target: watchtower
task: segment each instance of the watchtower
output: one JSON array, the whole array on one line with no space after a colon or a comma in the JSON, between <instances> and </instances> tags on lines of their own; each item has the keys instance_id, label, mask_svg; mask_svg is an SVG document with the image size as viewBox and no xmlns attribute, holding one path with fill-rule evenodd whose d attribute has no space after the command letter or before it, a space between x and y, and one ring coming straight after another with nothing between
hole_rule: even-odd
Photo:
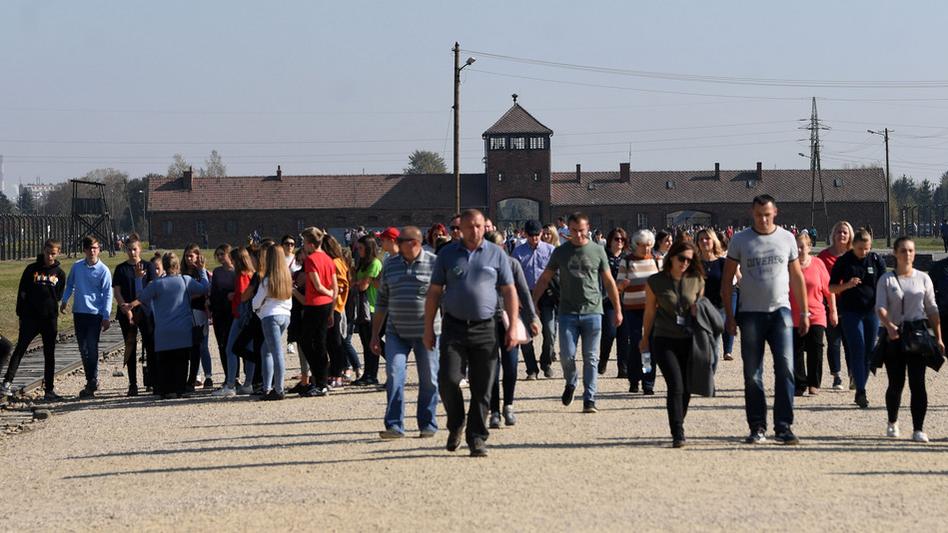
<instances>
[{"instance_id":1,"label":"watchtower","mask_svg":"<svg viewBox=\"0 0 948 533\"><path fill-rule=\"evenodd\" d=\"M110 256L115 256L115 244L113 236L112 223L105 195L105 183L74 179L69 181L72 185L72 198L71 235L75 238L74 245L75 249L82 250L81 240L88 235L93 235L99 240L101 248L108 251Z\"/></svg>"}]
</instances>

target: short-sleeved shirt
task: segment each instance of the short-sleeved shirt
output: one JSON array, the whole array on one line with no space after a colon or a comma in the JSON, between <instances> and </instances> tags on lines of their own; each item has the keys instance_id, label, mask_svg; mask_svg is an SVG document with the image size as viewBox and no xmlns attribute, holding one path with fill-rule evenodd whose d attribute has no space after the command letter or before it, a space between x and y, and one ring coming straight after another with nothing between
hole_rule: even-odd
<instances>
[{"instance_id":1,"label":"short-sleeved shirt","mask_svg":"<svg viewBox=\"0 0 948 533\"><path fill-rule=\"evenodd\" d=\"M442 307L446 314L461 320L486 320L494 317L498 297L497 288L515 283L514 282L509 260L504 250L495 244L485 241L472 251L467 249L462 240L457 240L445 245L439 253L431 279L431 284L444 286L444 294L442 298Z\"/></svg>"},{"instance_id":2,"label":"short-sleeved shirt","mask_svg":"<svg viewBox=\"0 0 948 533\"><path fill-rule=\"evenodd\" d=\"M536 287L536 283L542 273L546 268L552 253L556 248L547 242L540 241L535 249L528 243L524 243L517 246L514 250L512 256L520 262L528 286L532 290Z\"/></svg>"},{"instance_id":3,"label":"short-sleeved shirt","mask_svg":"<svg viewBox=\"0 0 948 533\"><path fill-rule=\"evenodd\" d=\"M129 303L137 299L139 287L142 289L158 277L155 265L148 261L139 261L145 272L140 284L137 288L136 279L135 266L125 262L120 263L116 267L112 277L112 283L113 289L120 289L123 300Z\"/></svg>"},{"instance_id":4,"label":"short-sleeved shirt","mask_svg":"<svg viewBox=\"0 0 948 533\"><path fill-rule=\"evenodd\" d=\"M829 274L822 260L814 258L806 268L801 267L804 279L810 325L827 327L827 311L825 304L830 297L829 286ZM795 295L791 289L790 295L792 316L794 327L799 327L801 311Z\"/></svg>"},{"instance_id":5,"label":"short-sleeved shirt","mask_svg":"<svg viewBox=\"0 0 948 533\"><path fill-rule=\"evenodd\" d=\"M877 285L875 305L876 310L882 308L887 310L889 320L895 324L899 325L906 321L924 320L930 315L937 314L939 310L935 298L934 285L930 277L918 270L914 270L910 276L896 276L895 272L888 272L881 277Z\"/></svg>"},{"instance_id":6,"label":"short-sleeved shirt","mask_svg":"<svg viewBox=\"0 0 948 533\"><path fill-rule=\"evenodd\" d=\"M383 268L376 311L387 313L387 328L400 337L406 339L415 339L422 338L424 333L424 318L426 298L437 257L432 253L424 251L410 263L399 254L386 260ZM434 333L440 335L440 316L436 315L434 321Z\"/></svg>"},{"instance_id":7,"label":"short-sleeved shirt","mask_svg":"<svg viewBox=\"0 0 948 533\"><path fill-rule=\"evenodd\" d=\"M602 295L599 286L599 279L602 274L611 271L605 248L591 241L582 247L567 241L555 250L546 269L560 272L560 305L559 309L561 314L603 314Z\"/></svg>"},{"instance_id":8,"label":"short-sleeved shirt","mask_svg":"<svg viewBox=\"0 0 948 533\"><path fill-rule=\"evenodd\" d=\"M369 279L374 280L379 277L382 271L383 263L379 259L375 258L364 268L357 271L355 277L356 281L368 278ZM374 312L377 299L377 289L374 283L370 283L365 291L369 304L370 312Z\"/></svg>"},{"instance_id":9,"label":"short-sleeved shirt","mask_svg":"<svg viewBox=\"0 0 948 533\"><path fill-rule=\"evenodd\" d=\"M675 338L687 338L693 335L692 331L685 329L685 325L692 322L691 318L691 307L697 300L698 296L705 287L705 280L699 276L686 276L676 281L667 273L660 272L649 277L647 281L648 286L656 297L657 306L653 328L653 334L660 337ZM678 317L682 317L686 320L686 324L680 324Z\"/></svg>"},{"instance_id":10,"label":"short-sleeved shirt","mask_svg":"<svg viewBox=\"0 0 948 533\"><path fill-rule=\"evenodd\" d=\"M846 282L855 277L860 279L860 284L844 291L837 295L837 307L840 312L865 313L873 312L876 299L875 291L879 280L886 272L886 265L878 254L870 252L862 259L858 258L852 250L850 250L838 258L830 273L830 284L835 285Z\"/></svg>"},{"instance_id":11,"label":"short-sleeved shirt","mask_svg":"<svg viewBox=\"0 0 948 533\"><path fill-rule=\"evenodd\" d=\"M306 273L305 305L310 306L321 306L334 303L332 297L322 294L316 292L316 288L309 274L313 272L317 273L322 286L327 287L331 286L335 272L335 266L332 259L324 251L318 250L308 256L304 261L304 269Z\"/></svg>"},{"instance_id":12,"label":"short-sleeved shirt","mask_svg":"<svg viewBox=\"0 0 948 533\"><path fill-rule=\"evenodd\" d=\"M728 247L727 257L738 262L742 273L739 312L771 312L783 308L790 309L789 292L789 264L799 258L795 239L792 233L778 226L771 234L760 234L751 227L734 235Z\"/></svg>"}]
</instances>

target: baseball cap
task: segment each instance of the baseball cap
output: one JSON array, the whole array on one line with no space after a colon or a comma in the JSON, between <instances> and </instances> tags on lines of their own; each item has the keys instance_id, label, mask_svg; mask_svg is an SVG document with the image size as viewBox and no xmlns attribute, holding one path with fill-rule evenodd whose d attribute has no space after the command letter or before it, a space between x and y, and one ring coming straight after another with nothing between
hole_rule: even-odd
<instances>
[{"instance_id":1,"label":"baseball cap","mask_svg":"<svg viewBox=\"0 0 948 533\"><path fill-rule=\"evenodd\" d=\"M527 235L535 236L540 234L542 230L542 226L538 221L534 220L528 220L525 225L524 228Z\"/></svg>"},{"instance_id":2,"label":"baseball cap","mask_svg":"<svg viewBox=\"0 0 948 533\"><path fill-rule=\"evenodd\" d=\"M393 227L388 227L380 234L379 238L382 239L397 240L400 234L400 232L397 228Z\"/></svg>"}]
</instances>

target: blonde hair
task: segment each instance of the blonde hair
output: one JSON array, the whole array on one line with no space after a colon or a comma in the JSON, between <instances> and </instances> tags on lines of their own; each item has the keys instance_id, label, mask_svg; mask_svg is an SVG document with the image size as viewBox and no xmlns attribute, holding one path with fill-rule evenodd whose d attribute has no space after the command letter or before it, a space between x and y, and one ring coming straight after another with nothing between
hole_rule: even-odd
<instances>
[{"instance_id":1,"label":"blonde hair","mask_svg":"<svg viewBox=\"0 0 948 533\"><path fill-rule=\"evenodd\" d=\"M812 246L812 240L808 233L804 231L796 235L796 240L801 242L808 246Z\"/></svg>"},{"instance_id":2,"label":"blonde hair","mask_svg":"<svg viewBox=\"0 0 948 533\"><path fill-rule=\"evenodd\" d=\"M560 237L557 229L553 224L549 224L545 226L544 225L543 230L551 236L548 239L544 239L541 235L541 240L550 244L554 246L560 246Z\"/></svg>"},{"instance_id":3,"label":"blonde hair","mask_svg":"<svg viewBox=\"0 0 948 533\"><path fill-rule=\"evenodd\" d=\"M695 238L695 242L700 241L702 234L707 234L712 243L712 251L716 258L724 256L725 252L723 247L715 232L711 229L705 228L698 231Z\"/></svg>"},{"instance_id":4,"label":"blonde hair","mask_svg":"<svg viewBox=\"0 0 948 533\"><path fill-rule=\"evenodd\" d=\"M281 300L285 300L291 298L292 294L292 283L289 269L286 264L284 257L280 253L276 253L277 247L269 247L263 250L264 259L261 263L265 270L261 275L265 276L268 281L268 297Z\"/></svg>"},{"instance_id":5,"label":"blonde hair","mask_svg":"<svg viewBox=\"0 0 948 533\"><path fill-rule=\"evenodd\" d=\"M850 237L850 241L847 245L847 249L851 249L855 236L855 232L852 225L847 221L840 221L833 225L830 233L831 245L836 246L835 238L836 231L844 227L848 230Z\"/></svg>"},{"instance_id":6,"label":"blonde hair","mask_svg":"<svg viewBox=\"0 0 948 533\"><path fill-rule=\"evenodd\" d=\"M171 275L173 273L180 273L180 262L178 256L173 252L166 252L162 257L162 266L167 275Z\"/></svg>"}]
</instances>

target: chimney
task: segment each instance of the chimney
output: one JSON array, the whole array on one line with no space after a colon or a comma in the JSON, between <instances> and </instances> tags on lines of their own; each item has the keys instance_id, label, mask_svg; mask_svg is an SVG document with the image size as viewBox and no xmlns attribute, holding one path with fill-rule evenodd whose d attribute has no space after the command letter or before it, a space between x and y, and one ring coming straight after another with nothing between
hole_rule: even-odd
<instances>
[{"instance_id":1,"label":"chimney","mask_svg":"<svg viewBox=\"0 0 948 533\"><path fill-rule=\"evenodd\" d=\"M620 183L630 183L630 163L626 162L622 162L624 163L620 163Z\"/></svg>"},{"instance_id":2,"label":"chimney","mask_svg":"<svg viewBox=\"0 0 948 533\"><path fill-rule=\"evenodd\" d=\"M758 161L756 165L756 180L761 182L762 178L762 162Z\"/></svg>"},{"instance_id":3,"label":"chimney","mask_svg":"<svg viewBox=\"0 0 948 533\"><path fill-rule=\"evenodd\" d=\"M720 164L719 162L715 162L714 167L714 177L716 181L720 181Z\"/></svg>"},{"instance_id":4,"label":"chimney","mask_svg":"<svg viewBox=\"0 0 948 533\"><path fill-rule=\"evenodd\" d=\"M276 173L276 178L277 180L281 180L282 178L282 172L281 165L278 165Z\"/></svg>"},{"instance_id":5,"label":"chimney","mask_svg":"<svg viewBox=\"0 0 948 533\"><path fill-rule=\"evenodd\" d=\"M189 167L189 169L183 172L182 179L183 184L185 188L189 191L193 191L193 167Z\"/></svg>"},{"instance_id":6,"label":"chimney","mask_svg":"<svg viewBox=\"0 0 948 533\"><path fill-rule=\"evenodd\" d=\"M581 166L578 162L576 165L576 181L577 183L581 183Z\"/></svg>"}]
</instances>

